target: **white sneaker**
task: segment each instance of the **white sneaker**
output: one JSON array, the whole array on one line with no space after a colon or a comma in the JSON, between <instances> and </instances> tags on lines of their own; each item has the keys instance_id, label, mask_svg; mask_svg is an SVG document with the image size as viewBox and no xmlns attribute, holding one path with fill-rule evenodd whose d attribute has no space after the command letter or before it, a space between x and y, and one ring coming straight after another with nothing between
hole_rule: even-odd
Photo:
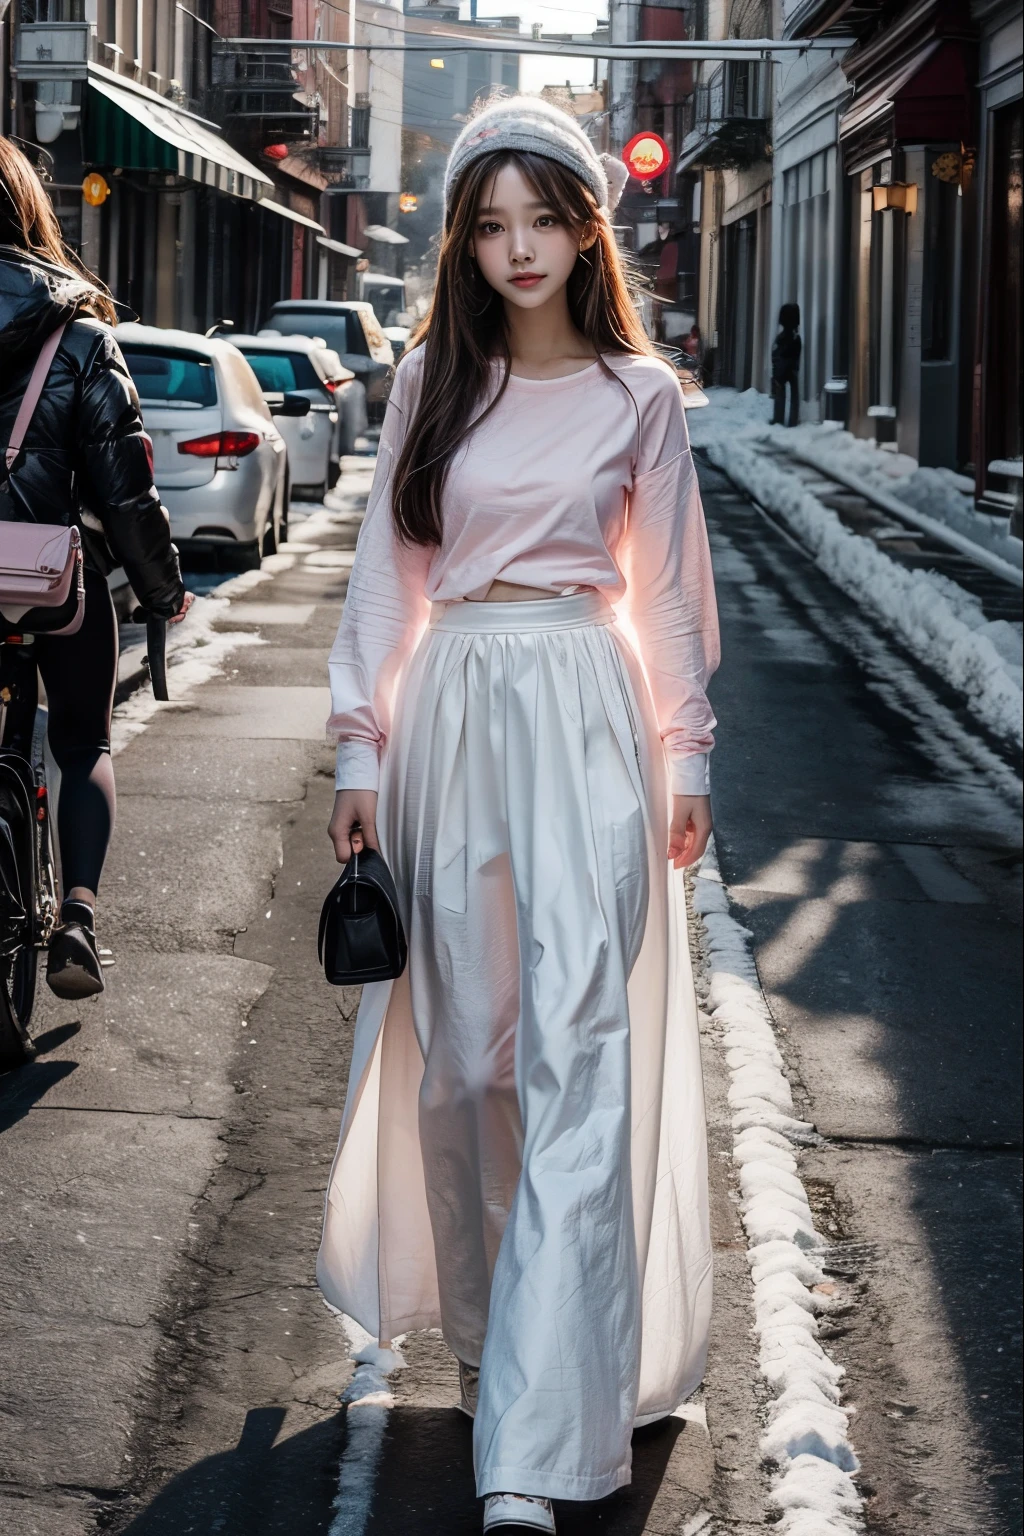
<instances>
[{"instance_id":1,"label":"white sneaker","mask_svg":"<svg viewBox=\"0 0 1024 1536\"><path fill-rule=\"evenodd\" d=\"M483 1529L485 1533L504 1527L510 1526L548 1533L553 1536L556 1529L551 1501L546 1498L510 1493L497 1493L486 1498Z\"/></svg>"},{"instance_id":2,"label":"white sneaker","mask_svg":"<svg viewBox=\"0 0 1024 1536\"><path fill-rule=\"evenodd\" d=\"M469 1419L474 1419L478 1403L480 1369L465 1364L459 1361L460 1398L459 1408Z\"/></svg>"}]
</instances>

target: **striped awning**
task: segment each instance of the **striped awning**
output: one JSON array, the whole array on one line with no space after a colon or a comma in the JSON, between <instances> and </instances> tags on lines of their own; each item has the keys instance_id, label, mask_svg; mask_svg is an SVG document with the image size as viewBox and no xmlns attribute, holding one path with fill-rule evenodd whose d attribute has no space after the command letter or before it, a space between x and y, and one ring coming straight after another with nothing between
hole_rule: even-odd
<instances>
[{"instance_id":1,"label":"striped awning","mask_svg":"<svg viewBox=\"0 0 1024 1536\"><path fill-rule=\"evenodd\" d=\"M275 185L270 177L227 144L211 126L144 88L132 85L100 66L89 63L84 131L86 161L93 166L162 172L179 176L237 197L256 200Z\"/></svg>"},{"instance_id":2,"label":"striped awning","mask_svg":"<svg viewBox=\"0 0 1024 1536\"><path fill-rule=\"evenodd\" d=\"M261 210L273 213L287 220L316 232L318 237L323 236L325 231L322 225L316 221L288 207L264 197L260 202Z\"/></svg>"}]
</instances>

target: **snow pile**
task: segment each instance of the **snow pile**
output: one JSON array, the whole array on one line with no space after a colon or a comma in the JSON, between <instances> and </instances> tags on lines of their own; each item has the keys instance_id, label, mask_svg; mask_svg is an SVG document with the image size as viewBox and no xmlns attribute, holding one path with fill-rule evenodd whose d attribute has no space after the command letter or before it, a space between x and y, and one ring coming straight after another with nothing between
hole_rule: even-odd
<instances>
[{"instance_id":1,"label":"snow pile","mask_svg":"<svg viewBox=\"0 0 1024 1536\"><path fill-rule=\"evenodd\" d=\"M718 1027L731 1082L728 1095L733 1131L733 1159L738 1167L742 1218L747 1233L761 1373L774 1394L760 1446L762 1457L777 1468L770 1500L781 1516L776 1527L781 1536L848 1536L860 1530L861 1499L852 1478L859 1466L848 1436L849 1416L839 1393L844 1369L831 1359L819 1341L819 1317L838 1306L817 1255L823 1247L798 1170L794 1147L821 1143L813 1126L796 1115L768 1007L761 991L747 931L732 916L713 850L708 849L694 884L694 905L706 928L710 960L706 1009Z\"/></svg>"},{"instance_id":2,"label":"snow pile","mask_svg":"<svg viewBox=\"0 0 1024 1536\"><path fill-rule=\"evenodd\" d=\"M240 647L265 643L260 636L249 632L226 632L214 626L228 614L231 596L248 590L255 584L250 578L267 579L261 571L244 574L219 588L217 597L198 597L181 625L167 626L167 674L170 702L161 703L155 700L148 683L138 688L112 712L111 754L118 755L158 711L171 709L181 702L184 695L219 674L228 656Z\"/></svg>"},{"instance_id":3,"label":"snow pile","mask_svg":"<svg viewBox=\"0 0 1024 1536\"><path fill-rule=\"evenodd\" d=\"M771 428L771 439L823 471L845 477L856 487L891 497L993 553L1019 570L1022 564L1022 543L1008 534L1008 520L976 511L973 499L974 483L946 468L920 467L908 456L881 451L870 442L827 424L792 429Z\"/></svg>"},{"instance_id":4,"label":"snow pile","mask_svg":"<svg viewBox=\"0 0 1024 1536\"><path fill-rule=\"evenodd\" d=\"M370 1519L374 1490L389 1410L394 1406L394 1397L387 1376L406 1365L398 1346L402 1339L394 1340L392 1348L381 1348L367 1331L351 1318L329 1307L340 1320L348 1338L351 1353L356 1369L340 1400L345 1405L346 1425L345 1446L339 1463L337 1492L332 1507L333 1518L327 1536L362 1536Z\"/></svg>"},{"instance_id":5,"label":"snow pile","mask_svg":"<svg viewBox=\"0 0 1024 1536\"><path fill-rule=\"evenodd\" d=\"M937 572L907 569L890 559L872 540L849 532L833 511L806 489L800 478L757 450L757 443L774 430L763 419L763 398L753 391L742 393L719 391L714 402L725 410L703 412L692 438L729 477L791 528L829 578L963 695L972 712L994 733L1019 745L1024 741L1024 702L1022 696L1021 640L1016 627L1004 621L986 621L979 599Z\"/></svg>"},{"instance_id":6,"label":"snow pile","mask_svg":"<svg viewBox=\"0 0 1024 1536\"><path fill-rule=\"evenodd\" d=\"M948 468L920 467L910 455L893 452L841 428L838 423L806 423L793 429L771 425L772 405L770 398L753 389L741 393L729 388L714 388L707 392L712 409L696 416L692 412L686 420L694 446L705 446L723 436L722 412L728 412L728 436L733 437L738 429L749 440L768 439L775 445L806 458L827 473L834 471L860 479L867 488L895 496L903 503L962 532L1020 567L1022 561L1021 541L1009 538L1006 519L981 513L973 505L974 482Z\"/></svg>"}]
</instances>

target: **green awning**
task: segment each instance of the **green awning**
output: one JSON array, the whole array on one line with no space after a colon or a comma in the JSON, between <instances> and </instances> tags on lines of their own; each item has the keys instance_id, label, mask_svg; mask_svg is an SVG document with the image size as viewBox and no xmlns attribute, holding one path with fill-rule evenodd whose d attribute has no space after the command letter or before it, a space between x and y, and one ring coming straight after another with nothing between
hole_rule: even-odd
<instances>
[{"instance_id":1,"label":"green awning","mask_svg":"<svg viewBox=\"0 0 1024 1536\"><path fill-rule=\"evenodd\" d=\"M98 90L89 90L85 119L85 150L88 163L99 166L178 174L178 151L176 147L119 106L110 97Z\"/></svg>"},{"instance_id":2,"label":"green awning","mask_svg":"<svg viewBox=\"0 0 1024 1536\"><path fill-rule=\"evenodd\" d=\"M223 140L212 126L176 107L153 92L124 81L106 69L90 63L84 117L84 143L87 163L95 166L167 173L208 185L227 194L255 200L273 187L272 179Z\"/></svg>"}]
</instances>

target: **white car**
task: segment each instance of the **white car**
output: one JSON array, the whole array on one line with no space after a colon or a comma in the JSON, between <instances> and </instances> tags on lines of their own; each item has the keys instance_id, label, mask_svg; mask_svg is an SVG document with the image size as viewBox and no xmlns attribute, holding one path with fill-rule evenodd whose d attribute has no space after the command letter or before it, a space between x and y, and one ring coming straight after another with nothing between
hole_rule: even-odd
<instances>
[{"instance_id":1,"label":"white car","mask_svg":"<svg viewBox=\"0 0 1024 1536\"><path fill-rule=\"evenodd\" d=\"M243 353L255 373L268 405L274 411L285 392L303 394L310 402L309 414L301 420L283 420L280 427L288 448L290 484L293 495L321 500L340 475L340 455L354 451L355 439L366 427L365 388L351 370L345 368L335 352L327 348L322 338L263 331L257 335L230 335L230 340Z\"/></svg>"},{"instance_id":2,"label":"white car","mask_svg":"<svg viewBox=\"0 0 1024 1536\"><path fill-rule=\"evenodd\" d=\"M114 331L138 391L145 427L153 442L154 479L170 518L173 538L182 550L216 548L234 569L253 569L287 537L287 449L249 364L230 342L183 331L126 323ZM304 415L309 408L306 398L284 396L279 414Z\"/></svg>"}]
</instances>

